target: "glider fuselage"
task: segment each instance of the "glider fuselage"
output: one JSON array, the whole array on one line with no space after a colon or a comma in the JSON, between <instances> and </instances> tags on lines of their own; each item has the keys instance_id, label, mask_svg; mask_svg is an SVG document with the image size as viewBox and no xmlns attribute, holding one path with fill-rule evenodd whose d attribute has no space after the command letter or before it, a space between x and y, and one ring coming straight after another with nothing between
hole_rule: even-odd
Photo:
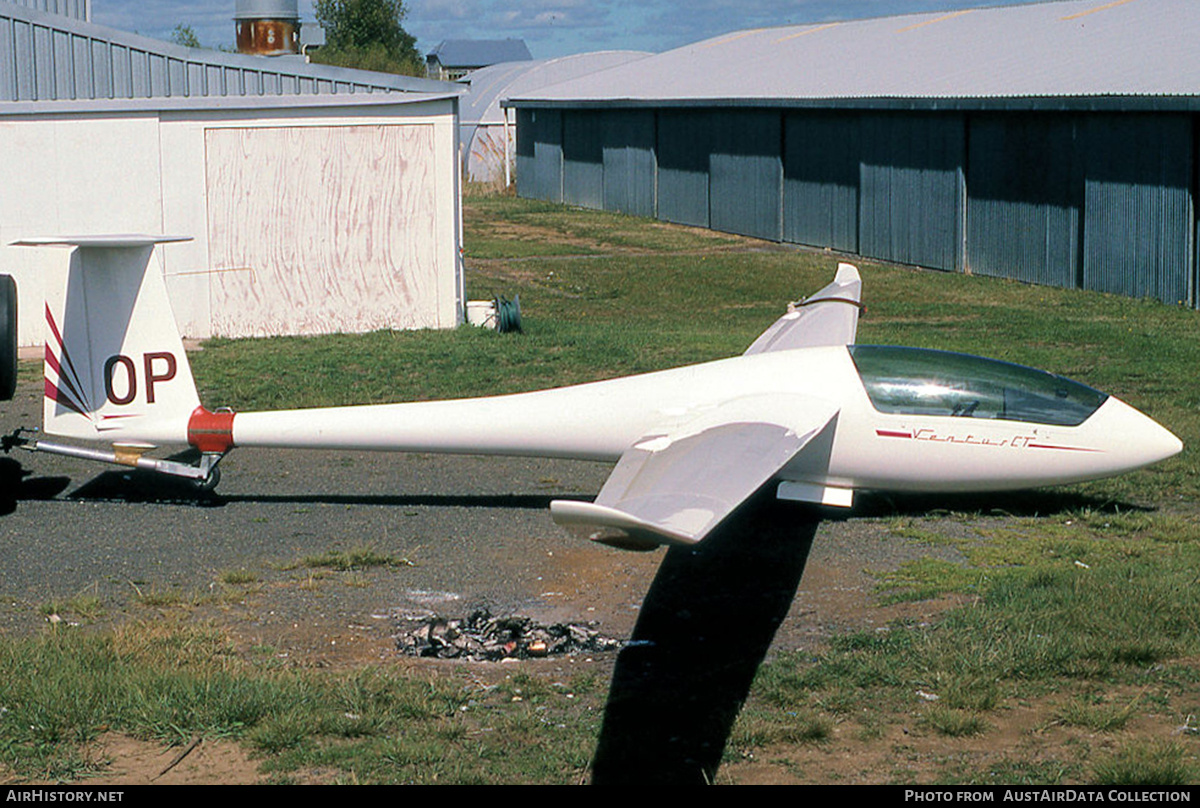
<instances>
[{"instance_id":1,"label":"glider fuselage","mask_svg":"<svg viewBox=\"0 0 1200 808\"><path fill-rule=\"evenodd\" d=\"M881 412L873 406L847 347L831 346L743 356L657 372L549 390L483 398L237 414L232 421L232 442L236 446L325 448L556 457L616 462L629 447L658 432L668 434L730 402L776 396L820 399L839 409L835 420L777 475L779 480L848 489L915 491L983 491L1059 484L1119 474L1178 452L1179 441L1155 422L1111 396L1078 425L1064 425L996 417Z\"/></svg>"}]
</instances>

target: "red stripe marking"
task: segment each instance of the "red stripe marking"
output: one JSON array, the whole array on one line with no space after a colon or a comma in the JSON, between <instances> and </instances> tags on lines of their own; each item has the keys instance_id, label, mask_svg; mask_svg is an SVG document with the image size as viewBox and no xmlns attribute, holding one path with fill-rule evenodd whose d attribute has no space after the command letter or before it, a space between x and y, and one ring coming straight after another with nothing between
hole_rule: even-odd
<instances>
[{"instance_id":1,"label":"red stripe marking","mask_svg":"<svg viewBox=\"0 0 1200 808\"><path fill-rule=\"evenodd\" d=\"M1047 449L1069 451L1092 452L1101 452L1102 450L1090 448L1040 444L1032 444L1027 444L1027 448L1042 449Z\"/></svg>"},{"instance_id":2,"label":"red stripe marking","mask_svg":"<svg viewBox=\"0 0 1200 808\"><path fill-rule=\"evenodd\" d=\"M49 306L47 302L45 309L45 317L60 348L64 346L64 342L62 338Z\"/></svg>"},{"instance_id":3,"label":"red stripe marking","mask_svg":"<svg viewBox=\"0 0 1200 808\"><path fill-rule=\"evenodd\" d=\"M47 398L68 408L86 417L87 413L68 395L55 386L49 380L45 380L44 394Z\"/></svg>"},{"instance_id":4,"label":"red stripe marking","mask_svg":"<svg viewBox=\"0 0 1200 808\"><path fill-rule=\"evenodd\" d=\"M61 376L61 367L57 358L51 349L50 345L48 342L45 347L45 361L55 372Z\"/></svg>"},{"instance_id":5,"label":"red stripe marking","mask_svg":"<svg viewBox=\"0 0 1200 808\"><path fill-rule=\"evenodd\" d=\"M63 373L57 358L53 355L48 342L46 348L46 360L60 377L60 382L81 401L86 401L86 397L79 394L78 390L84 389L79 375L74 367L66 348L65 343L48 304L45 305L45 318L58 344L69 375ZM88 415L85 411L81 409L79 414Z\"/></svg>"},{"instance_id":6,"label":"red stripe marking","mask_svg":"<svg viewBox=\"0 0 1200 808\"><path fill-rule=\"evenodd\" d=\"M46 364L55 371L58 376L62 391L77 400L82 401L84 397L82 396L71 382L68 376L63 373L59 362L47 343L45 357Z\"/></svg>"},{"instance_id":7,"label":"red stripe marking","mask_svg":"<svg viewBox=\"0 0 1200 808\"><path fill-rule=\"evenodd\" d=\"M912 439L913 435L909 432L903 432L883 430L876 429L877 436L884 437L888 437Z\"/></svg>"}]
</instances>

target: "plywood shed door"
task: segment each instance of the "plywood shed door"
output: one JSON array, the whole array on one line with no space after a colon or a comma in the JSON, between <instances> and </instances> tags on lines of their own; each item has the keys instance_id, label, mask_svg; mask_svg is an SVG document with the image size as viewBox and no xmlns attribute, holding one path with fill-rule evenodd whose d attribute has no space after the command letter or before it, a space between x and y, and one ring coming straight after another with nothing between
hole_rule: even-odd
<instances>
[{"instance_id":1,"label":"plywood shed door","mask_svg":"<svg viewBox=\"0 0 1200 808\"><path fill-rule=\"evenodd\" d=\"M422 124L397 125L307 126L268 128L212 128L205 131L212 318L214 335L230 337L365 331L386 328L437 327L437 236L433 125Z\"/></svg>"}]
</instances>

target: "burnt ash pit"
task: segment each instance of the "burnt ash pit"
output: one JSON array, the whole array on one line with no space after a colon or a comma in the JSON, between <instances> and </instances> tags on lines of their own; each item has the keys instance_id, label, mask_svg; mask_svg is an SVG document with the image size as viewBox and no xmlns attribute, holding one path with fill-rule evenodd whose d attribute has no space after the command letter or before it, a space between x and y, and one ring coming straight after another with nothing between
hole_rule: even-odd
<instances>
[{"instance_id":1,"label":"burnt ash pit","mask_svg":"<svg viewBox=\"0 0 1200 808\"><path fill-rule=\"evenodd\" d=\"M397 649L403 654L422 657L479 661L499 661L507 659L524 659L619 650L623 641L604 636L589 624L538 624L528 617L516 615L494 617L487 609L477 609L464 619L447 619L435 615L406 620L400 631L395 637Z\"/></svg>"}]
</instances>

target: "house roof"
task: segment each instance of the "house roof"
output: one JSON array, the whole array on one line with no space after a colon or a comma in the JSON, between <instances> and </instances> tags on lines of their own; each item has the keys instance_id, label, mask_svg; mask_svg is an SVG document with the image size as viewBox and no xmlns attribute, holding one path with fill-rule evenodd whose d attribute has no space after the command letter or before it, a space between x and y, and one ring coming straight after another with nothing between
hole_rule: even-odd
<instances>
[{"instance_id":1,"label":"house roof","mask_svg":"<svg viewBox=\"0 0 1200 808\"><path fill-rule=\"evenodd\" d=\"M894 106L910 108L1000 107L1200 109L1200 4L1193 0L1064 0L1019 5L739 31L683 47L632 64L511 97L513 106L763 105Z\"/></svg>"},{"instance_id":2,"label":"house roof","mask_svg":"<svg viewBox=\"0 0 1200 808\"><path fill-rule=\"evenodd\" d=\"M532 60L532 56L523 40L510 38L502 40L444 40L427 55L430 60L435 58L440 64L450 67L481 67L500 63Z\"/></svg>"}]
</instances>

